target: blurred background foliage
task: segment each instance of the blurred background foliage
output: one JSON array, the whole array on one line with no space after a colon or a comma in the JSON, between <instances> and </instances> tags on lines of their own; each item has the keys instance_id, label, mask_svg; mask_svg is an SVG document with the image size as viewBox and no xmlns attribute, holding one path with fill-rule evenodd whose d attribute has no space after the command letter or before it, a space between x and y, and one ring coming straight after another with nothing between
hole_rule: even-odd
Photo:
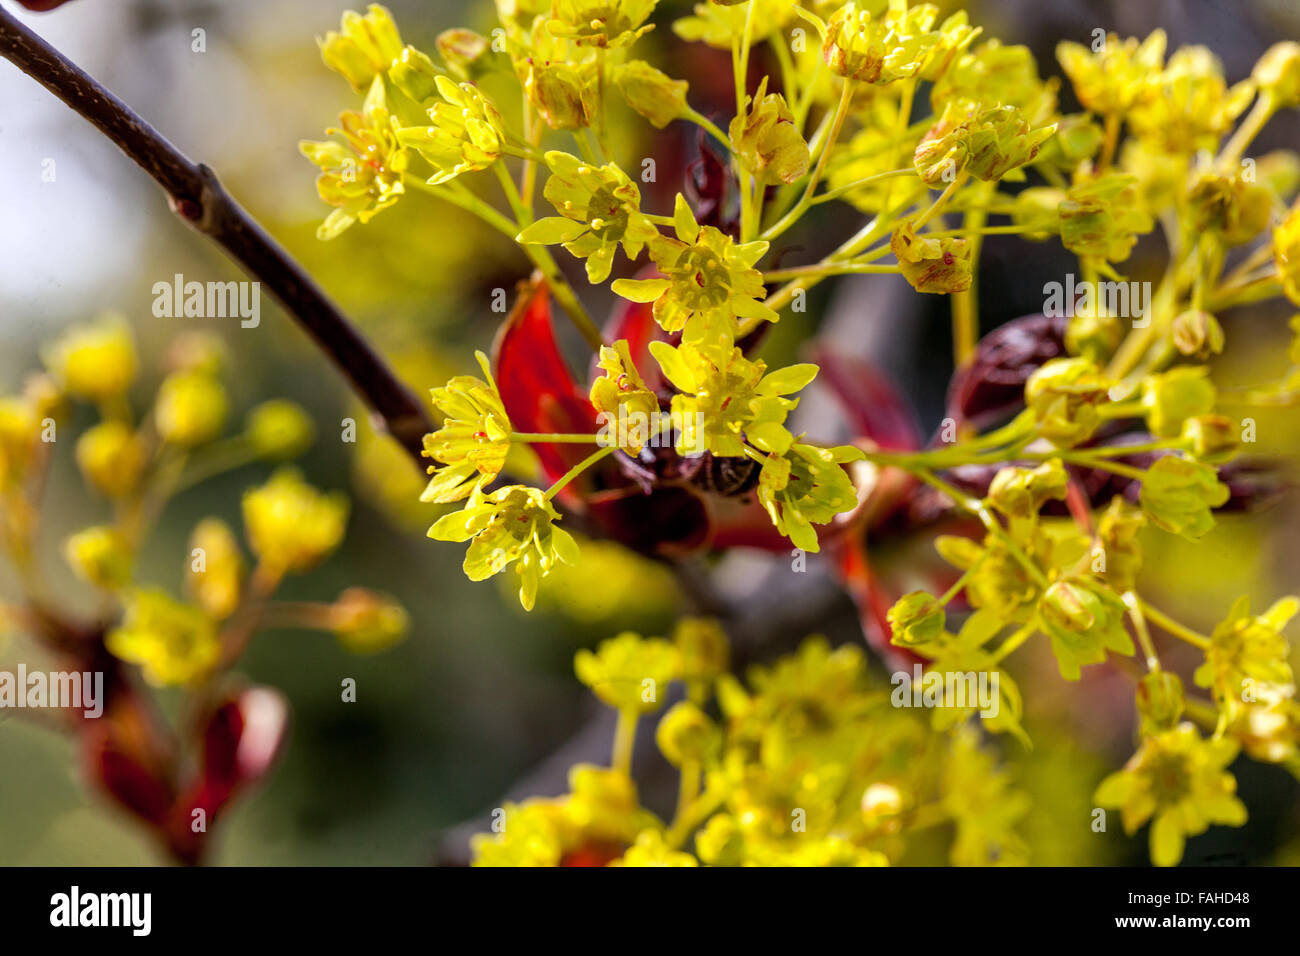
<instances>
[{"instance_id":1,"label":"blurred background foliage","mask_svg":"<svg viewBox=\"0 0 1300 956\"><path fill-rule=\"evenodd\" d=\"M201 327L225 337L233 418L268 397L289 397L309 408L319 437L301 465L315 486L348 491L355 503L344 547L318 571L287 582L283 597L330 600L349 584L389 590L409 607L414 629L405 644L375 657L350 657L327 636L297 630L259 635L240 667L249 679L283 689L294 708L288 751L268 782L222 820L214 862L229 864L427 864L439 858L443 830L499 804L502 793L585 723L594 708L572 674L573 651L626 628L661 634L685 603L673 573L608 544L584 544L584 564L546 580L537 611L526 619L504 589L463 578L459 549L434 546L423 535L439 508L417 502L422 478L396 446L376 437L338 375L266 297L259 328L242 330L234 320L154 318L151 286L178 273L197 281L241 279L221 254L174 218L154 186L90 128L9 64L0 64L0 378L11 392L38 363L38 346L65 326L114 307L129 315L149 370L175 334ZM317 137L355 98L322 64L313 38L336 26L347 3L328 0L80 0L49 16L28 17L45 37L125 99L187 154L214 167L241 202L298 256L419 393L472 366L472 350L487 347L500 318L488 308L493 288L511 289L527 272L522 254L470 216L418 193L331 243L314 239L324 212L296 142ZM1048 654L1019 662L1033 751L1002 743L1036 806L1025 827L1038 864L1144 862L1145 842L1089 830L1091 790L1131 749L1131 683L1106 667L1065 688ZM27 721L0 714L0 864L145 864L159 861L134 825L83 788L71 741ZM1060 75L1051 51L1062 37L1085 41L1095 27L1141 37L1159 24L1176 44L1206 43L1223 59L1229 81L1240 80L1271 41L1300 35L1300 9L1293 0L1152 0L1148 2L992 0L967 5L986 34L1033 47L1044 73ZM810 296L808 314L786 317L764 349L786 362L817 325L847 348L877 359L914 399L926 429L936 426L950 369L946 302L911 294L895 276L827 283ZM1151 534L1146 585L1190 623L1211 627L1238 593L1250 593L1256 606L1300 586L1296 506L1290 502L1259 517L1228 516L1200 547ZM1242 760L1235 767L1251 817L1245 831L1214 831L1190 843L1186 862L1300 863L1300 818L1295 781L1279 769ZM143 557L140 577L179 591L188 532L199 518L216 514L238 527L240 494L270 471L259 464L188 490L172 502ZM1041 286L1070 267L1057 244L1028 245L1010 236L988 239L981 280L983 329L1042 306ZM664 0L647 54L655 64L691 81L696 108L725 107L730 79L724 63L675 39L666 26L689 5ZM1222 382L1274 377L1284 364L1285 322L1245 309L1227 317L1230 351L1219 365ZM659 133L630 122L624 150L655 157L659 173L646 206L666 210L696 143L683 123ZM426 50L448 26L491 27L492 8L450 0L388 0L406 40ZM99 518L62 440L49 491L46 544ZM1259 452L1295 455L1300 427L1293 411L1258 414ZM41 558L52 592L71 606L84 597L52 545ZM754 590L760 578L751 559L737 555L717 575L731 591ZM1299 145L1294 118L1282 118L1261 139L1257 151ZM30 645L0 636L0 669L41 660ZM815 625L837 642L861 640L852 616L842 611ZM1127 269L1136 280L1154 268L1162 250L1140 248ZM908 862L941 862L944 850L919 841ZM358 681L357 703L339 702L344 677ZM347 417L358 421L356 444L339 440ZM206 53L191 51L195 28L205 30ZM45 159L56 161L55 182L40 180ZM142 399L157 382L147 375L137 386ZM589 301L598 316L610 303Z\"/></svg>"}]
</instances>

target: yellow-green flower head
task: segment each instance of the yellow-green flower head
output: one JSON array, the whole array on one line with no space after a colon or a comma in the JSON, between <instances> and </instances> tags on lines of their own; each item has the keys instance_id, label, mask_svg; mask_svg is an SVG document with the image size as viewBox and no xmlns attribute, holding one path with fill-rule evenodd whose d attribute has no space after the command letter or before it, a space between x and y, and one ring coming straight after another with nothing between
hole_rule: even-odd
<instances>
[{"instance_id":1,"label":"yellow-green flower head","mask_svg":"<svg viewBox=\"0 0 1300 956\"><path fill-rule=\"evenodd\" d=\"M674 705L660 720L656 730L656 742L662 754L676 768L688 763L701 764L711 764L717 760L722 748L722 733L716 724L700 707L688 701L681 701Z\"/></svg>"},{"instance_id":2,"label":"yellow-green flower head","mask_svg":"<svg viewBox=\"0 0 1300 956\"><path fill-rule=\"evenodd\" d=\"M1300 608L1300 602L1293 596L1276 601L1263 615L1250 615L1248 598L1243 596L1234 603L1227 616L1214 630L1202 664L1195 673L1194 678L1198 686L1210 689L1230 720L1235 719L1245 708L1248 700L1262 699L1265 685L1278 685L1288 697L1294 692L1294 675L1289 664L1290 644L1282 632Z\"/></svg>"},{"instance_id":3,"label":"yellow-green flower head","mask_svg":"<svg viewBox=\"0 0 1300 956\"><path fill-rule=\"evenodd\" d=\"M980 747L980 735L968 724L957 729L942 767L943 806L953 819L957 831L950 852L951 863L958 866L1028 865L1029 847L1016 831L1017 822L1031 809L1027 793L1013 788L1007 772L998 768L991 754Z\"/></svg>"},{"instance_id":4,"label":"yellow-green flower head","mask_svg":"<svg viewBox=\"0 0 1300 956\"><path fill-rule=\"evenodd\" d=\"M147 450L143 439L126 424L117 420L109 420L93 426L78 438L75 454L78 465L87 483L98 492L111 499L121 498L135 490L143 473L147 459Z\"/></svg>"},{"instance_id":5,"label":"yellow-green flower head","mask_svg":"<svg viewBox=\"0 0 1300 956\"><path fill-rule=\"evenodd\" d=\"M41 426L37 412L30 401L25 398L6 396L0 398L0 488L7 488L18 484L25 475L31 462Z\"/></svg>"},{"instance_id":6,"label":"yellow-green flower head","mask_svg":"<svg viewBox=\"0 0 1300 956\"><path fill-rule=\"evenodd\" d=\"M734 118L728 130L733 152L741 166L755 176L759 183L794 183L807 173L810 161L809 148L794 121L793 115L782 94L766 94L768 77L764 76L754 96L747 99L746 109Z\"/></svg>"},{"instance_id":7,"label":"yellow-green flower head","mask_svg":"<svg viewBox=\"0 0 1300 956\"><path fill-rule=\"evenodd\" d=\"M1100 424L1098 406L1108 400L1108 391L1111 383L1089 359L1077 357L1050 360L1034 372L1026 383L1026 404L1033 410L1041 434L1059 448L1070 448L1089 438Z\"/></svg>"},{"instance_id":8,"label":"yellow-green flower head","mask_svg":"<svg viewBox=\"0 0 1300 956\"><path fill-rule=\"evenodd\" d=\"M277 470L266 484L248 491L243 495L242 508L247 540L254 554L272 574L300 573L313 567L335 550L343 538L349 510L347 498L342 492L323 493L304 482L298 469L285 467Z\"/></svg>"},{"instance_id":9,"label":"yellow-green flower head","mask_svg":"<svg viewBox=\"0 0 1300 956\"><path fill-rule=\"evenodd\" d=\"M1139 204L1135 177L1119 174L1112 174L1071 187L1059 208L1062 243L1066 248L1080 256L1091 256L1117 262L1127 259L1140 234L1149 233L1154 226L1153 217Z\"/></svg>"},{"instance_id":10,"label":"yellow-green flower head","mask_svg":"<svg viewBox=\"0 0 1300 956\"><path fill-rule=\"evenodd\" d=\"M1252 78L1261 92L1271 97L1278 108L1300 107L1300 45L1292 41L1284 41L1273 45L1258 60L1252 72Z\"/></svg>"},{"instance_id":11,"label":"yellow-green flower head","mask_svg":"<svg viewBox=\"0 0 1300 956\"><path fill-rule=\"evenodd\" d=\"M599 413L605 416L604 423L611 427L617 444L630 455L636 456L650 438L651 416L660 411L657 396L647 388L632 360L627 340L618 340L613 347L601 346L598 365L605 373L594 381L590 393L590 400ZM622 420L629 423L627 429L617 426ZM626 412L619 412L625 406Z\"/></svg>"},{"instance_id":12,"label":"yellow-green flower head","mask_svg":"<svg viewBox=\"0 0 1300 956\"><path fill-rule=\"evenodd\" d=\"M105 315L92 323L74 327L62 335L44 354L45 364L64 390L75 397L91 401L101 401L122 395L134 380L138 367L136 351L130 330L124 318L116 313Z\"/></svg>"},{"instance_id":13,"label":"yellow-green flower head","mask_svg":"<svg viewBox=\"0 0 1300 956\"><path fill-rule=\"evenodd\" d=\"M724 5L716 2L703 2L694 4L693 15L678 19L673 24L673 31L686 42L702 42L711 47L726 50L743 36L750 6L746 3ZM748 0L754 5L750 25L750 39L752 44L757 44L781 30L791 19L795 5L789 0Z\"/></svg>"},{"instance_id":14,"label":"yellow-green flower head","mask_svg":"<svg viewBox=\"0 0 1300 956\"><path fill-rule=\"evenodd\" d=\"M1016 518L1033 518L1049 500L1065 500L1069 478L1060 460L1054 458L1036 468L1005 467L998 471L989 487L988 498L990 504L1009 517Z\"/></svg>"},{"instance_id":15,"label":"yellow-green flower head","mask_svg":"<svg viewBox=\"0 0 1300 956\"><path fill-rule=\"evenodd\" d=\"M945 294L965 291L971 287L973 251L969 239L953 237L932 238L916 233L912 219L905 219L892 232L890 247L897 259L902 275L917 292Z\"/></svg>"},{"instance_id":16,"label":"yellow-green flower head","mask_svg":"<svg viewBox=\"0 0 1300 956\"><path fill-rule=\"evenodd\" d=\"M1191 188L1187 199L1192 227L1197 234L1213 230L1227 245L1241 245L1253 239L1269 226L1274 198L1272 191L1266 184L1244 181L1240 171L1232 176L1224 176L1211 171L1206 171L1198 175Z\"/></svg>"},{"instance_id":17,"label":"yellow-green flower head","mask_svg":"<svg viewBox=\"0 0 1300 956\"><path fill-rule=\"evenodd\" d=\"M150 588L133 591L125 598L125 614L122 623L107 634L104 644L110 652L122 660L139 665L146 680L156 686L182 685L196 683L209 675L219 662L221 649L215 623L197 607L175 600L162 590Z\"/></svg>"},{"instance_id":18,"label":"yellow-green flower head","mask_svg":"<svg viewBox=\"0 0 1300 956\"><path fill-rule=\"evenodd\" d=\"M492 834L477 834L471 838L472 867L554 867L560 865L565 851L566 829L562 823L563 809L560 801L531 801L521 807L508 802L502 809L501 828Z\"/></svg>"},{"instance_id":19,"label":"yellow-green flower head","mask_svg":"<svg viewBox=\"0 0 1300 956\"><path fill-rule=\"evenodd\" d=\"M1144 94L1135 104L1129 115L1129 123L1141 138L1172 154L1189 155L1201 149L1213 150L1254 96L1254 86L1248 79L1228 89L1223 76L1221 63L1209 49L1199 46L1182 47L1171 56L1165 69L1150 82Z\"/></svg>"},{"instance_id":20,"label":"yellow-green flower head","mask_svg":"<svg viewBox=\"0 0 1300 956\"><path fill-rule=\"evenodd\" d=\"M1115 34L1108 34L1100 51L1067 40L1058 44L1056 52L1059 62L1074 87L1080 103L1089 110L1103 115L1127 113L1146 92L1149 85L1162 68L1167 40L1164 30L1156 30L1140 43L1135 37L1122 40Z\"/></svg>"},{"instance_id":21,"label":"yellow-green flower head","mask_svg":"<svg viewBox=\"0 0 1300 956\"><path fill-rule=\"evenodd\" d=\"M427 182L436 185L449 181L466 172L481 170L491 166L501 155L504 135L501 117L494 105L475 85L468 83L457 84L445 76L437 76L436 84L441 100L427 111L432 124L426 127L405 127L397 131L398 141L403 145L416 149L437 171Z\"/></svg>"},{"instance_id":22,"label":"yellow-green flower head","mask_svg":"<svg viewBox=\"0 0 1300 956\"><path fill-rule=\"evenodd\" d=\"M403 46L398 29L389 11L381 5L370 4L365 15L349 10L342 15L341 32L329 31L324 39L318 41L325 64L346 78L356 91L367 89L375 78L384 73L402 52Z\"/></svg>"},{"instance_id":23,"label":"yellow-green flower head","mask_svg":"<svg viewBox=\"0 0 1300 956\"><path fill-rule=\"evenodd\" d=\"M1104 579L1116 593L1123 593L1133 589L1142 564L1142 556L1138 535L1146 522L1144 513L1130 504L1121 496L1115 496L1098 522L1098 540L1105 558Z\"/></svg>"},{"instance_id":24,"label":"yellow-green flower head","mask_svg":"<svg viewBox=\"0 0 1300 956\"><path fill-rule=\"evenodd\" d=\"M1172 437L1180 434L1186 418L1207 414L1213 410L1215 402L1215 389L1208 377L1208 369L1204 366L1181 366L1164 373L1149 376L1142 383L1142 402L1149 427L1153 434L1162 437Z\"/></svg>"},{"instance_id":25,"label":"yellow-green flower head","mask_svg":"<svg viewBox=\"0 0 1300 956\"><path fill-rule=\"evenodd\" d=\"M950 181L963 172L985 181L997 181L1009 172L1034 160L1044 142L1055 133L1056 123L1032 130L1021 111L1013 106L999 106L970 115L963 103L952 103L946 108L943 116L924 136L914 151L913 162L920 178L929 185L937 186Z\"/></svg>"},{"instance_id":26,"label":"yellow-green flower head","mask_svg":"<svg viewBox=\"0 0 1300 956\"><path fill-rule=\"evenodd\" d=\"M387 107L382 80L376 78L360 111L345 111L340 114L339 127L327 129L327 134L341 136L343 141L301 141L300 152L321 170L316 182L318 194L323 201L335 208L317 230L317 238L324 240L333 239L357 221L366 223L378 213L394 204L404 193L402 177L409 164L409 154L398 142L396 125Z\"/></svg>"},{"instance_id":27,"label":"yellow-green flower head","mask_svg":"<svg viewBox=\"0 0 1300 956\"><path fill-rule=\"evenodd\" d=\"M675 80L642 60L635 60L619 66L613 71L612 78L617 89L629 106L658 129L662 129L685 112L688 106L686 98L688 83L683 80Z\"/></svg>"},{"instance_id":28,"label":"yellow-green flower head","mask_svg":"<svg viewBox=\"0 0 1300 956\"><path fill-rule=\"evenodd\" d=\"M508 46L516 75L528 100L551 129L575 130L591 126L599 108L599 72L595 54L584 53L571 41L554 35L547 29L545 18L537 18L525 43L521 38Z\"/></svg>"},{"instance_id":29,"label":"yellow-green flower head","mask_svg":"<svg viewBox=\"0 0 1300 956\"><path fill-rule=\"evenodd\" d=\"M672 640L680 654L682 679L688 682L711 682L727 671L730 655L730 643L726 633L718 622L711 618L685 617L678 621L673 631Z\"/></svg>"},{"instance_id":30,"label":"yellow-green flower head","mask_svg":"<svg viewBox=\"0 0 1300 956\"><path fill-rule=\"evenodd\" d=\"M981 544L969 539L953 536L942 536L936 540L936 547L945 560L964 571L973 570L966 587L966 593L972 607L989 609L1008 621L1026 621L1039 600L1041 589L1022 563L1011 551L1003 537L989 535Z\"/></svg>"},{"instance_id":31,"label":"yellow-green flower head","mask_svg":"<svg viewBox=\"0 0 1300 956\"><path fill-rule=\"evenodd\" d=\"M618 279L610 286L615 293L635 302L654 302L653 317L666 332L683 332L684 341L698 342L707 338L732 340L737 328L736 318L760 318L775 322L780 316L762 301L765 296L762 275L753 265L765 254L770 244L761 240L740 245L714 226L700 226L684 197L678 193L674 215L676 239L661 237L648 244L651 257L666 278L640 280Z\"/></svg>"},{"instance_id":32,"label":"yellow-green flower head","mask_svg":"<svg viewBox=\"0 0 1300 956\"><path fill-rule=\"evenodd\" d=\"M225 620L239 607L245 568L245 562L234 533L224 521L216 518L206 518L196 525L190 538L185 580L187 594L205 613L215 620Z\"/></svg>"},{"instance_id":33,"label":"yellow-green flower head","mask_svg":"<svg viewBox=\"0 0 1300 956\"><path fill-rule=\"evenodd\" d=\"M519 594L521 605L528 611L534 606L539 581L560 561L572 566L577 564L579 557L577 544L569 534L554 523L561 517L541 490L518 485L505 486L489 494L484 493L480 482L474 487L463 510L445 515L429 529L428 536L441 541L470 542L462 568L471 581L486 580L517 561L521 585Z\"/></svg>"},{"instance_id":34,"label":"yellow-green flower head","mask_svg":"<svg viewBox=\"0 0 1300 956\"><path fill-rule=\"evenodd\" d=\"M1126 608L1122 600L1107 587L1088 578L1079 577L1055 582L1043 593L1038 606L1039 618L1050 640L1062 677L1068 680L1079 680L1082 666L1104 662L1108 649L1124 655L1133 655L1134 647L1125 627Z\"/></svg>"},{"instance_id":35,"label":"yellow-green flower head","mask_svg":"<svg viewBox=\"0 0 1300 956\"><path fill-rule=\"evenodd\" d=\"M129 543L117 529L107 526L94 526L75 533L66 540L64 548L65 558L77 577L104 590L115 591L130 583L134 560Z\"/></svg>"},{"instance_id":36,"label":"yellow-green flower head","mask_svg":"<svg viewBox=\"0 0 1300 956\"><path fill-rule=\"evenodd\" d=\"M491 53L491 40L476 31L465 28L453 28L441 32L434 43L442 59L455 74L463 79L471 81L491 67L483 60Z\"/></svg>"},{"instance_id":37,"label":"yellow-green flower head","mask_svg":"<svg viewBox=\"0 0 1300 956\"><path fill-rule=\"evenodd\" d=\"M486 357L481 351L475 354L484 375L484 381L472 376L456 376L444 387L431 390L432 401L445 418L439 430L424 437L422 455L440 463L427 469L433 477L421 495L422 502L447 503L467 498L472 491L493 480L505 465L509 452L512 427Z\"/></svg>"},{"instance_id":38,"label":"yellow-green flower head","mask_svg":"<svg viewBox=\"0 0 1300 956\"><path fill-rule=\"evenodd\" d=\"M601 642L594 652L584 649L575 654L574 667L577 678L608 706L623 711L654 713L666 702L668 684L680 677L681 659L676 646L661 638L645 638L633 632L623 632L617 636Z\"/></svg>"},{"instance_id":39,"label":"yellow-green flower head","mask_svg":"<svg viewBox=\"0 0 1300 956\"><path fill-rule=\"evenodd\" d=\"M622 858L611 863L610 866L635 867L699 867L699 862L688 853L672 849L665 843L662 831L655 829L647 829L638 835L633 846L629 848Z\"/></svg>"},{"instance_id":40,"label":"yellow-green flower head","mask_svg":"<svg viewBox=\"0 0 1300 956\"><path fill-rule=\"evenodd\" d=\"M1136 704L1141 722L1141 732L1144 737L1154 735L1173 729L1178 723L1185 709L1185 694L1181 678L1174 672L1162 670L1150 671L1138 681Z\"/></svg>"},{"instance_id":41,"label":"yellow-green flower head","mask_svg":"<svg viewBox=\"0 0 1300 956\"><path fill-rule=\"evenodd\" d=\"M607 48L628 46L645 33L653 29L654 25L645 23L656 6L657 0L552 0L550 21L546 24L552 35L570 38L579 45Z\"/></svg>"},{"instance_id":42,"label":"yellow-green flower head","mask_svg":"<svg viewBox=\"0 0 1300 956\"><path fill-rule=\"evenodd\" d=\"M1141 484L1140 503L1148 518L1159 528L1194 540L1205 535L1215 524L1210 510L1224 504L1230 496L1230 488L1218 481L1215 469L1205 464L1174 455L1160 457L1147 471Z\"/></svg>"},{"instance_id":43,"label":"yellow-green flower head","mask_svg":"<svg viewBox=\"0 0 1300 956\"><path fill-rule=\"evenodd\" d=\"M157 394L154 412L154 425L159 435L164 441L184 447L191 447L211 441L220 434L228 412L228 402L224 387L215 377L204 372L185 371L171 374L162 383Z\"/></svg>"},{"instance_id":44,"label":"yellow-green flower head","mask_svg":"<svg viewBox=\"0 0 1300 956\"><path fill-rule=\"evenodd\" d=\"M929 644L938 640L943 636L946 616L943 608L933 596L923 591L913 591L900 597L887 612L887 620L891 628L891 643L897 646L910 647Z\"/></svg>"},{"instance_id":45,"label":"yellow-green flower head","mask_svg":"<svg viewBox=\"0 0 1300 956\"><path fill-rule=\"evenodd\" d=\"M1025 46L1007 46L992 38L971 51L960 56L932 87L931 102L936 114L941 114L949 103L963 103L969 111L1005 105L1018 107L1032 125L1041 125L1050 121L1056 113L1057 80L1053 78L1045 82L1039 77L1037 63L1032 52Z\"/></svg>"},{"instance_id":46,"label":"yellow-green flower head","mask_svg":"<svg viewBox=\"0 0 1300 956\"><path fill-rule=\"evenodd\" d=\"M861 452L851 447L824 448L795 442L783 452L775 452L767 456L761 468L757 496L778 531L787 536L795 547L814 553L819 551L819 542L813 524L827 524L837 515L853 509L857 503L856 491L849 475L842 465L860 458Z\"/></svg>"},{"instance_id":47,"label":"yellow-green flower head","mask_svg":"<svg viewBox=\"0 0 1300 956\"><path fill-rule=\"evenodd\" d=\"M877 84L884 84L916 76L930 60L932 51L942 37L931 29L937 15L936 7L926 4L908 9L904 3L891 1L889 9L881 16L873 17L869 10L854 2L847 3L833 14L826 25L823 43L823 59L834 72L846 78Z\"/></svg>"},{"instance_id":48,"label":"yellow-green flower head","mask_svg":"<svg viewBox=\"0 0 1300 956\"><path fill-rule=\"evenodd\" d=\"M1291 211L1282 224L1273 231L1273 250L1275 265L1285 293L1292 302L1300 306L1300 205L1296 205Z\"/></svg>"},{"instance_id":49,"label":"yellow-green flower head","mask_svg":"<svg viewBox=\"0 0 1300 956\"><path fill-rule=\"evenodd\" d=\"M742 350L726 341L697 344L684 343L676 349L664 342L651 342L650 349L667 379L682 393L673 397L672 410L680 424L677 439L679 452L683 455L705 450L723 458L745 455L745 440L762 450L783 453L794 440L783 424L788 412L797 406L797 400L783 397L805 388L817 374L817 366L810 364L795 365L767 374L764 362L745 359Z\"/></svg>"},{"instance_id":50,"label":"yellow-green flower head","mask_svg":"<svg viewBox=\"0 0 1300 956\"><path fill-rule=\"evenodd\" d=\"M614 162L600 167L588 165L566 152L552 151L545 156L552 173L544 188L544 195L561 215L539 219L520 232L518 242L545 244L563 243L565 249L578 258L586 259L586 271L591 284L603 283L609 276L616 247L620 245L628 259L636 259L646 243L660 236L654 225L639 209L640 190Z\"/></svg>"},{"instance_id":51,"label":"yellow-green flower head","mask_svg":"<svg viewBox=\"0 0 1300 956\"><path fill-rule=\"evenodd\" d=\"M1150 853L1154 865L1171 867L1182 859L1186 837L1202 833L1212 824L1240 826L1247 820L1246 806L1235 796L1236 780L1226 769L1238 753L1237 743L1226 739L1202 740L1193 725L1185 722L1171 730L1147 738L1123 769L1102 780L1093 797L1098 806L1120 809L1124 830L1131 835L1150 819Z\"/></svg>"},{"instance_id":52,"label":"yellow-green flower head","mask_svg":"<svg viewBox=\"0 0 1300 956\"><path fill-rule=\"evenodd\" d=\"M366 589L353 587L344 591L330 608L331 628L341 645L354 654L371 654L381 652L401 642L409 632L409 617L404 607L393 597Z\"/></svg>"},{"instance_id":53,"label":"yellow-green flower head","mask_svg":"<svg viewBox=\"0 0 1300 956\"><path fill-rule=\"evenodd\" d=\"M244 436L262 458L272 460L288 460L296 457L310 447L314 439L314 424L302 406L294 402L281 399L273 399L259 404L250 411L245 421Z\"/></svg>"}]
</instances>

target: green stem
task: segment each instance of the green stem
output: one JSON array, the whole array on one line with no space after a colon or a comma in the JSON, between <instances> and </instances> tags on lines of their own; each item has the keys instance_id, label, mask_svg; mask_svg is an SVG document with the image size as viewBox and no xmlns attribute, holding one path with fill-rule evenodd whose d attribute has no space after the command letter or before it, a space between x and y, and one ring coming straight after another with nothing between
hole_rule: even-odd
<instances>
[{"instance_id":1,"label":"green stem","mask_svg":"<svg viewBox=\"0 0 1300 956\"><path fill-rule=\"evenodd\" d=\"M1170 634L1203 650L1208 649L1211 644L1210 638L1176 621L1153 606L1144 599L1137 597L1137 603L1146 618Z\"/></svg>"},{"instance_id":2,"label":"green stem","mask_svg":"<svg viewBox=\"0 0 1300 956\"><path fill-rule=\"evenodd\" d=\"M612 768L630 776L632 758L639 715L635 709L623 708L619 710L614 737L611 760Z\"/></svg>"},{"instance_id":3,"label":"green stem","mask_svg":"<svg viewBox=\"0 0 1300 956\"><path fill-rule=\"evenodd\" d=\"M847 117L854 84L852 80L845 78L840 98L837 103L825 144L822 148L804 191L799 200L778 222L761 234L760 238L769 241L781 235L797 221L811 204L813 196L831 151L841 131Z\"/></svg>"},{"instance_id":4,"label":"green stem","mask_svg":"<svg viewBox=\"0 0 1300 956\"><path fill-rule=\"evenodd\" d=\"M567 472L546 491L545 496L548 500L553 499L560 491L585 470L612 453L618 450L615 445L600 448L585 458Z\"/></svg>"}]
</instances>

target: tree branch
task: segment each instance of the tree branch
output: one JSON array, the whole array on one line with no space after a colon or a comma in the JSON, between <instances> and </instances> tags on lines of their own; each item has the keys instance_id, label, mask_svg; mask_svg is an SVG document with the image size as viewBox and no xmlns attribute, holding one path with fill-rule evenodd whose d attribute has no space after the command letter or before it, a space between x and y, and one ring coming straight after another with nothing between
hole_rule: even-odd
<instances>
[{"instance_id":1,"label":"tree branch","mask_svg":"<svg viewBox=\"0 0 1300 956\"><path fill-rule=\"evenodd\" d=\"M0 7L0 56L7 58L97 128L164 189L172 209L197 230L214 240L252 277L260 281L338 367L379 418L384 429L406 448L423 470L421 458L422 436L434 428L425 408L297 262L232 198L209 167L191 161L114 95Z\"/></svg>"}]
</instances>

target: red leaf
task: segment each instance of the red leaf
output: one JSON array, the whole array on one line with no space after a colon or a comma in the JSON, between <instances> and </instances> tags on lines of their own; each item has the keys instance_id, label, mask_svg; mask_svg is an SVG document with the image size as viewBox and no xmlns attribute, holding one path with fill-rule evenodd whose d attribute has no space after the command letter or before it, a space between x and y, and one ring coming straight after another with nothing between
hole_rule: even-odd
<instances>
[{"instance_id":1,"label":"red leaf","mask_svg":"<svg viewBox=\"0 0 1300 956\"><path fill-rule=\"evenodd\" d=\"M821 368L819 381L829 387L842 407L856 438L866 438L885 450L914 450L920 446L920 433L911 407L890 380L870 363L838 354L828 347L822 346L817 349L814 360Z\"/></svg>"}]
</instances>

